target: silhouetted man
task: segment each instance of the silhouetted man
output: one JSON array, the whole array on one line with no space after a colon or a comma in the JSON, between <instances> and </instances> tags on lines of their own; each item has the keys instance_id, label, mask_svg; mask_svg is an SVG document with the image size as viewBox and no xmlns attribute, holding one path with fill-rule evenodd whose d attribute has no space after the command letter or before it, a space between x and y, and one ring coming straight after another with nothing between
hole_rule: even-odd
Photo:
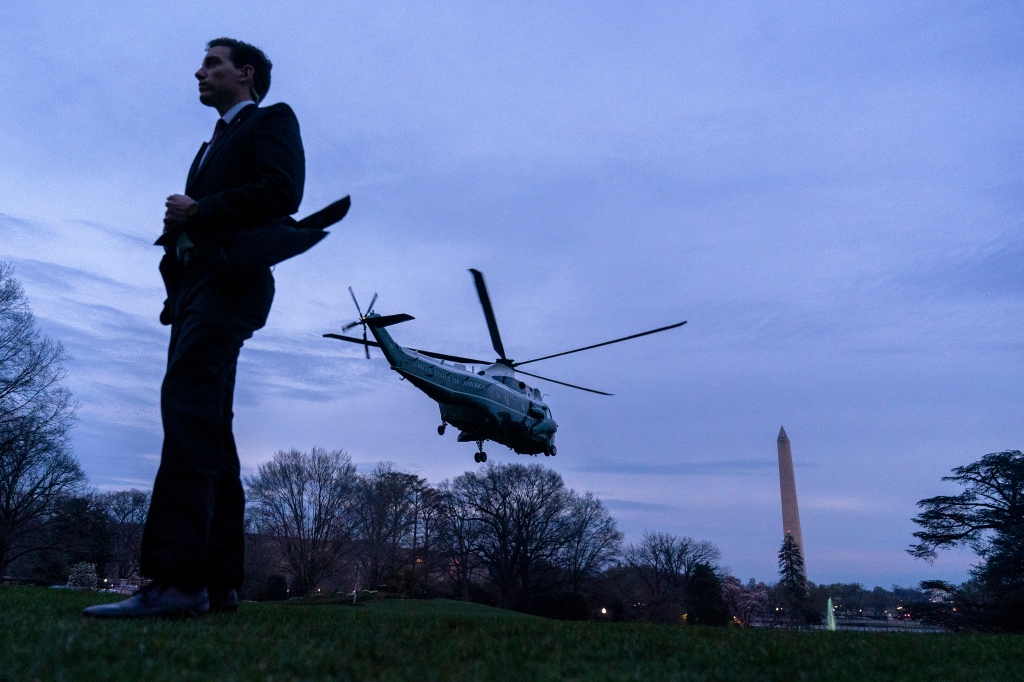
<instances>
[{"instance_id":1,"label":"silhouetted man","mask_svg":"<svg viewBox=\"0 0 1024 682\"><path fill-rule=\"evenodd\" d=\"M153 582L131 598L116 603L88 607L85 615L120 618L183 615L236 610L243 576L243 529L244 497L237 451L232 432L232 404L238 355L245 340L266 323L274 293L274 280L268 267L232 269L223 255L225 244L244 242L246 233L295 213L300 205L304 181L304 155L297 119L286 103L259 108L269 88L271 63L258 47L222 37L210 42L197 76L200 101L220 113L212 139L201 147L188 173L185 194L168 196L161 244L167 250L159 267L168 293L160 321L171 326L167 368L160 396L164 436L162 455L143 538L141 574Z\"/></svg>"}]
</instances>

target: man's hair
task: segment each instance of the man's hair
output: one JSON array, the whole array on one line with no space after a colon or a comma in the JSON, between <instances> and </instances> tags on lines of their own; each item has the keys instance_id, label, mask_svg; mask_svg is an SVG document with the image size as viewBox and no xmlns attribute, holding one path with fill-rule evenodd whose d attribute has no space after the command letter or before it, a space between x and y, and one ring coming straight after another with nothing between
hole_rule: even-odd
<instances>
[{"instance_id":1,"label":"man's hair","mask_svg":"<svg viewBox=\"0 0 1024 682\"><path fill-rule=\"evenodd\" d=\"M272 63L262 50L250 44L231 38L222 37L207 42L206 50L222 46L230 48L230 59L235 68L241 68L247 64L253 67L253 83L252 87L254 98L257 103L263 100L270 88Z\"/></svg>"}]
</instances>

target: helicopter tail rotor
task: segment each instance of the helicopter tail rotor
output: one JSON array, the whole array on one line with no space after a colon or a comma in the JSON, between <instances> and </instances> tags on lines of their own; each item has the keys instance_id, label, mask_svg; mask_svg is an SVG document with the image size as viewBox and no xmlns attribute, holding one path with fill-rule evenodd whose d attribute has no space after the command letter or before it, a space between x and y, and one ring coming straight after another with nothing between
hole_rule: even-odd
<instances>
[{"instance_id":1,"label":"helicopter tail rotor","mask_svg":"<svg viewBox=\"0 0 1024 682\"><path fill-rule=\"evenodd\" d=\"M366 359L370 359L370 347L372 343L368 340L367 323L367 318L371 313L378 296L375 291L369 306L364 314L360 306L351 286L348 289L359 315L359 319L344 326L342 331L347 331L357 326L362 325L363 329L362 340Z\"/></svg>"},{"instance_id":2,"label":"helicopter tail rotor","mask_svg":"<svg viewBox=\"0 0 1024 682\"><path fill-rule=\"evenodd\" d=\"M363 327L362 339L331 333L323 335L327 337L355 343L363 346L366 358L370 359L370 347L380 347L379 342L368 340L368 328L380 328L415 319L414 317L406 314L399 314L382 316L373 312L373 307L378 297L377 293L374 294L366 311L362 310L352 288L348 287L349 292L359 315L358 319L343 326L342 331L346 332L358 326Z\"/></svg>"}]
</instances>

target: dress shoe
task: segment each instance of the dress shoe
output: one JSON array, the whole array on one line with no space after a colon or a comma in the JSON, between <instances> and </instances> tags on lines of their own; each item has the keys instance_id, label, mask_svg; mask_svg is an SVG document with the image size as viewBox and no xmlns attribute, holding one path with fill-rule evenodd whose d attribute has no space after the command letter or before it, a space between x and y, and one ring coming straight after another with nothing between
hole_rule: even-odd
<instances>
[{"instance_id":1,"label":"dress shoe","mask_svg":"<svg viewBox=\"0 0 1024 682\"><path fill-rule=\"evenodd\" d=\"M212 613L234 613L238 610L239 600L238 593L235 589L223 590L211 590L209 592L209 611Z\"/></svg>"},{"instance_id":2,"label":"dress shoe","mask_svg":"<svg viewBox=\"0 0 1024 682\"><path fill-rule=\"evenodd\" d=\"M91 606L83 609L83 615L98 618L150 618L155 617L178 618L202 615L209 611L210 605L207 590L203 589L196 592L186 592L173 587L164 587L152 584L143 588L133 596L119 602Z\"/></svg>"}]
</instances>

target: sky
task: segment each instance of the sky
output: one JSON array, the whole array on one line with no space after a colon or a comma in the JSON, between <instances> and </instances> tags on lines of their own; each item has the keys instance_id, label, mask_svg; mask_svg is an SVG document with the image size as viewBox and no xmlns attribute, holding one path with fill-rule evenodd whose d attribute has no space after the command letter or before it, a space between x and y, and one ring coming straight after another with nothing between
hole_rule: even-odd
<instances>
[{"instance_id":1,"label":"sky","mask_svg":"<svg viewBox=\"0 0 1024 682\"><path fill-rule=\"evenodd\" d=\"M485 358L493 353L468 268L484 271L508 356L532 358L688 319L681 329L533 365L532 371L616 394L606 398L550 384L540 385L559 425L557 458L540 458L574 488L601 496L630 542L656 530L713 541L733 575L774 581L782 535L775 439L783 425L792 443L809 578L815 582L913 585L924 579L964 580L974 557L947 551L932 565L909 557L917 500L958 490L940 477L987 453L1024 447L1024 219L1024 6L1014 2L721 2L271 2L5 2L0 13L0 258L13 263L42 329L69 351L67 384L80 404L72 445L94 488L150 488L160 458L159 390L169 331L156 320L164 296L157 267L164 197L181 192L192 157L212 132L217 113L199 104L195 78L207 40L227 34L260 45L275 63L268 102L289 102L301 122L308 174L299 218L349 193L352 211L315 250L275 268L277 292L269 323L242 349L234 426L245 474L283 449L343 448L363 471L384 460L438 483L473 468L474 446L436 435L437 405L360 348L322 338L356 317L347 287L382 313L409 313L417 319L391 329L399 344ZM536 462L491 442L491 462Z\"/></svg>"}]
</instances>

